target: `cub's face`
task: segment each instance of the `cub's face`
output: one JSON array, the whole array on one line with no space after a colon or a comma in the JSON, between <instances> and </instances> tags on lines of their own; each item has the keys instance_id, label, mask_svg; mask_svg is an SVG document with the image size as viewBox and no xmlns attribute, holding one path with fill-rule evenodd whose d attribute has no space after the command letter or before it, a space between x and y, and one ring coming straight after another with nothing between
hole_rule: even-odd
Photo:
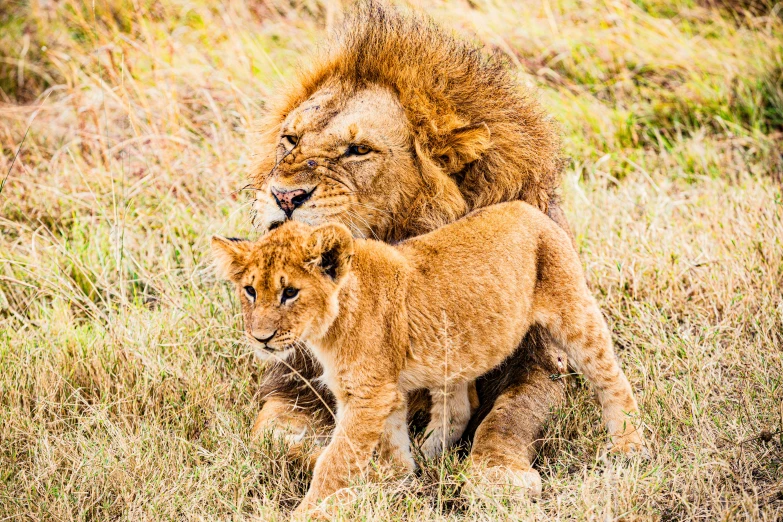
<instances>
[{"instance_id":1,"label":"cub's face","mask_svg":"<svg viewBox=\"0 0 783 522\"><path fill-rule=\"evenodd\" d=\"M269 233L256 242L216 237L212 239L213 254L219 274L235 284L242 307L246 334L253 343L266 352L284 356L296 343L323 337L337 316L339 289L348 272L353 248L351 233L342 225L326 225L315 229L299 223L290 222Z\"/></svg>"},{"instance_id":2,"label":"cub's face","mask_svg":"<svg viewBox=\"0 0 783 522\"><path fill-rule=\"evenodd\" d=\"M314 225L330 222L343 223L357 237L382 237L392 226L402 195L401 186L417 184L411 137L402 107L391 91L378 87L370 87L354 92L344 92L344 87L333 86L323 88L288 114L280 126L275 151L264 151L262 179L256 192L254 224L263 230L274 228L288 219Z\"/></svg>"}]
</instances>

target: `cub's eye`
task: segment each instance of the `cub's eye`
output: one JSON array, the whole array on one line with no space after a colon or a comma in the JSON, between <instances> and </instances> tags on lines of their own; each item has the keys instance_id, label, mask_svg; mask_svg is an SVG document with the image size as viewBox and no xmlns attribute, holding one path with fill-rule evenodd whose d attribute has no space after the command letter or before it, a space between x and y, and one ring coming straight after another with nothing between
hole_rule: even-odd
<instances>
[{"instance_id":1,"label":"cub's eye","mask_svg":"<svg viewBox=\"0 0 783 522\"><path fill-rule=\"evenodd\" d=\"M295 288L291 287L286 287L283 291L282 293L281 302L285 304L286 300L291 299L297 296L299 292L299 290Z\"/></svg>"},{"instance_id":2,"label":"cub's eye","mask_svg":"<svg viewBox=\"0 0 783 522\"><path fill-rule=\"evenodd\" d=\"M346 156L355 155L364 155L368 154L372 150L369 146L363 145L350 145L346 152Z\"/></svg>"},{"instance_id":3,"label":"cub's eye","mask_svg":"<svg viewBox=\"0 0 783 522\"><path fill-rule=\"evenodd\" d=\"M244 290L248 297L251 301L255 301L256 295L255 289L251 286L246 286L245 285Z\"/></svg>"},{"instance_id":4,"label":"cub's eye","mask_svg":"<svg viewBox=\"0 0 783 522\"><path fill-rule=\"evenodd\" d=\"M293 135L284 135L281 139L289 145L294 146L298 143L298 137Z\"/></svg>"}]
</instances>

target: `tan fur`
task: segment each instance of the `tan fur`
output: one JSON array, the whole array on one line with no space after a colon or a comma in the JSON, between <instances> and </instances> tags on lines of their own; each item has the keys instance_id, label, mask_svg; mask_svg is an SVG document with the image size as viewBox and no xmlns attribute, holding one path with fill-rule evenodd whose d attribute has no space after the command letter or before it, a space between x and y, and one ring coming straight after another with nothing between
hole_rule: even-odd
<instances>
[{"instance_id":1,"label":"tan fur","mask_svg":"<svg viewBox=\"0 0 783 522\"><path fill-rule=\"evenodd\" d=\"M305 508L344 487L365 470L374 448L406 469L413 469L405 421L407 393L418 388L459 390L467 401L467 384L499 364L514 351L531 326L540 325L565 349L570 361L595 387L607 427L617 450L630 451L643 443L634 423L638 409L629 384L615 358L609 331L598 307L586 285L581 265L567 235L543 213L520 201L483 208L454 223L395 246L369 240L353 239L347 228L332 223L315 228L291 221L254 243L212 240L220 271L235 282L243 299L249 302L245 287L252 286L258 298L245 308L245 322L252 336L267 338L267 350L286 351L294 341L307 342L325 369L323 378L337 398L337 425L330 444L317 460L312 485L303 503ZM280 302L286 288L297 288L296 300Z\"/></svg>"}]
</instances>

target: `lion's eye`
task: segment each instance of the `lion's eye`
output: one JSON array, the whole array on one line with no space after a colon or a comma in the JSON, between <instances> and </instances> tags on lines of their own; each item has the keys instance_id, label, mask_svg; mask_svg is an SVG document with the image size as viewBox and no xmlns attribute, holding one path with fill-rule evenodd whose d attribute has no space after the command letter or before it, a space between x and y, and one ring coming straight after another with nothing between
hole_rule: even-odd
<instances>
[{"instance_id":1,"label":"lion's eye","mask_svg":"<svg viewBox=\"0 0 783 522\"><path fill-rule=\"evenodd\" d=\"M293 135L285 135L281 138L290 145L295 147L298 142L298 137L297 137Z\"/></svg>"},{"instance_id":2,"label":"lion's eye","mask_svg":"<svg viewBox=\"0 0 783 522\"><path fill-rule=\"evenodd\" d=\"M298 295L299 291L298 289L291 287L287 287L282 291L281 303L285 303L288 299L292 299Z\"/></svg>"},{"instance_id":3,"label":"lion's eye","mask_svg":"<svg viewBox=\"0 0 783 522\"><path fill-rule=\"evenodd\" d=\"M256 293L254 288L251 286L246 286L245 285L244 290L246 294L251 301L255 301L256 297Z\"/></svg>"},{"instance_id":4,"label":"lion's eye","mask_svg":"<svg viewBox=\"0 0 783 522\"><path fill-rule=\"evenodd\" d=\"M350 145L347 151L346 150L346 155L364 155L368 154L372 150L369 146L363 145Z\"/></svg>"}]
</instances>

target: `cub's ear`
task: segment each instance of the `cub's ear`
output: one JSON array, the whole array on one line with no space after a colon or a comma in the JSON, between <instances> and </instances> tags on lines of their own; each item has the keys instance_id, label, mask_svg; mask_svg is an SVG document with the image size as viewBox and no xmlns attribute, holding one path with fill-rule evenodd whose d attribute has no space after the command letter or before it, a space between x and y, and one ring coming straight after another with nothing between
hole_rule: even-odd
<instances>
[{"instance_id":1,"label":"cub's ear","mask_svg":"<svg viewBox=\"0 0 783 522\"><path fill-rule=\"evenodd\" d=\"M344 225L338 224L325 224L314 229L304 245L310 264L318 267L322 272L333 280L338 281L347 273L354 250L354 243L352 235Z\"/></svg>"},{"instance_id":2,"label":"cub's ear","mask_svg":"<svg viewBox=\"0 0 783 522\"><path fill-rule=\"evenodd\" d=\"M247 262L250 251L250 241L236 238L227 238L219 236L213 236L211 242L212 252L214 263L218 276L223 279L234 281L242 272Z\"/></svg>"},{"instance_id":3,"label":"cub's ear","mask_svg":"<svg viewBox=\"0 0 783 522\"><path fill-rule=\"evenodd\" d=\"M433 157L444 170L450 175L459 172L467 165L482 157L491 144L490 138L491 134L490 130L486 123L482 122L477 124L459 127L453 130L445 140L444 144L433 151Z\"/></svg>"}]
</instances>

